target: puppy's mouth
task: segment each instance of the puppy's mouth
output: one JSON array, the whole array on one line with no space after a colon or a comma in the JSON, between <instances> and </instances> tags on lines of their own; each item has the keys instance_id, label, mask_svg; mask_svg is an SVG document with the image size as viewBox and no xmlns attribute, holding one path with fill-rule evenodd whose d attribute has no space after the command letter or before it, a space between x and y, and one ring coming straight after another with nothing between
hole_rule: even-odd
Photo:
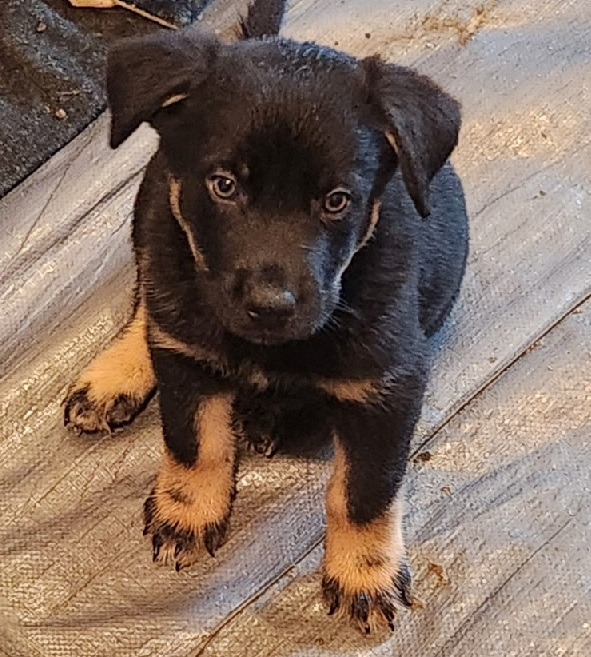
<instances>
[{"instance_id":1,"label":"puppy's mouth","mask_svg":"<svg viewBox=\"0 0 591 657\"><path fill-rule=\"evenodd\" d=\"M298 325L296 324L279 328L267 328L244 325L242 326L227 327L232 333L246 341L259 346L276 346L291 342L304 340L311 337L317 330L314 325Z\"/></svg>"},{"instance_id":2,"label":"puppy's mouth","mask_svg":"<svg viewBox=\"0 0 591 657\"><path fill-rule=\"evenodd\" d=\"M323 327L326 321L324 317L315 315L294 317L287 321L281 322L266 321L251 317L242 312L239 313L228 313L225 318L219 317L227 331L245 341L258 346L277 346L292 342L303 341L312 337Z\"/></svg>"},{"instance_id":3,"label":"puppy's mouth","mask_svg":"<svg viewBox=\"0 0 591 657\"><path fill-rule=\"evenodd\" d=\"M287 343L293 341L293 337L275 333L276 332L267 332L263 331L263 332L244 334L241 337L249 342L256 345L265 346L275 346Z\"/></svg>"}]
</instances>

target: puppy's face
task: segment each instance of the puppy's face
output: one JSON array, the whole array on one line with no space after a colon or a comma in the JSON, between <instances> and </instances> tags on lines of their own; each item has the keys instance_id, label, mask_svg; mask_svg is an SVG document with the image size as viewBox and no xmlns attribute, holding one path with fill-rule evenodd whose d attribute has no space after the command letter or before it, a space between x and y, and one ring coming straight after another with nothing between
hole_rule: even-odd
<instances>
[{"instance_id":1,"label":"puppy's face","mask_svg":"<svg viewBox=\"0 0 591 657\"><path fill-rule=\"evenodd\" d=\"M196 264L203 271L199 292L206 294L212 311L227 330L255 343L275 343L309 337L329 320L338 302L341 276L370 226L370 197L380 158L380 135L361 124L354 94L354 76L346 70L297 76L292 65L289 77L275 66L263 68L264 54L273 46L260 44L257 48L236 47L219 59L201 93L170 109L162 130L164 147L179 188L178 209L190 230L201 261Z\"/></svg>"},{"instance_id":2,"label":"puppy's face","mask_svg":"<svg viewBox=\"0 0 591 657\"><path fill-rule=\"evenodd\" d=\"M170 167L170 207L188 237L198 273L198 294L206 299L212 312L227 330L253 343L272 344L307 338L326 325L338 304L341 278L352 258L374 229L377 217L377 196L383 186L385 168L391 173L396 163L387 124L381 125L379 109L371 97L371 68L332 50L277 40L222 45L212 37L193 32L182 43L172 42L178 70L168 69L169 81L147 111L139 106L135 113L117 108L122 83L120 57L111 56L109 93L113 114L113 143L120 143L141 119L149 118L161 135L161 146ZM167 34L164 54L171 60L171 38ZM162 59L162 52L152 52L152 57ZM414 198L423 201L421 189Z\"/></svg>"}]
</instances>

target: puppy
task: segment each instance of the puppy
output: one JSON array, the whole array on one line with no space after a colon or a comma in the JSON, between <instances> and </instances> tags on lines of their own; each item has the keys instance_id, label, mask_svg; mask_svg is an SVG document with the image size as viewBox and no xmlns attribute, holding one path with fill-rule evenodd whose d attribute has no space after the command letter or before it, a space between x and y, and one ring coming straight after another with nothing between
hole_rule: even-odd
<instances>
[{"instance_id":1,"label":"puppy","mask_svg":"<svg viewBox=\"0 0 591 657\"><path fill-rule=\"evenodd\" d=\"M145 533L151 538L154 558L184 568L194 562L203 546L212 556L225 540L235 492L237 434L270 455L284 437L316 431L334 439L335 458L326 501L327 525L322 587L331 614L341 605L365 632L379 618L393 626L396 605L411 605L410 580L402 533L403 503L402 485L411 437L420 411L428 374L429 338L441 327L459 291L469 242L462 186L447 159L457 143L460 120L459 104L426 77L372 57L360 60L328 48L276 38L248 39L226 44L211 34L192 28L124 41L111 52L108 64L108 96L112 114L111 143L116 148L145 120L159 132L160 148L149 164L136 201L133 234L138 276L135 313L120 337L82 373L72 387L65 405L65 424L84 431L111 429L132 420L157 386L166 451L156 482L145 504Z\"/></svg>"}]
</instances>

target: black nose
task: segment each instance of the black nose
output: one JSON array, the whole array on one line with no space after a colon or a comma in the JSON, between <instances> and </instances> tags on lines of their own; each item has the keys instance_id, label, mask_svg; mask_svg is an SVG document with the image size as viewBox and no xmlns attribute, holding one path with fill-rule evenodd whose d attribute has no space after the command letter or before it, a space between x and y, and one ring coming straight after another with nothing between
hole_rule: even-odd
<instances>
[{"instance_id":1,"label":"black nose","mask_svg":"<svg viewBox=\"0 0 591 657\"><path fill-rule=\"evenodd\" d=\"M246 311L253 322L266 328L270 328L277 327L285 323L294 315L296 306L296 300L294 294L288 290L274 285L266 284L255 286L249 290L244 304Z\"/></svg>"}]
</instances>

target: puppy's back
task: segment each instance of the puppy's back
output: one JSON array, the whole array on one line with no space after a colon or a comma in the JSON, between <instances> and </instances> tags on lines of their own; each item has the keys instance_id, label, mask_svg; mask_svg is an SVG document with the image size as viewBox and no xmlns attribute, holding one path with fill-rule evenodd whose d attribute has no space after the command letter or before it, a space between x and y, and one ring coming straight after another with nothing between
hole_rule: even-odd
<instances>
[{"instance_id":1,"label":"puppy's back","mask_svg":"<svg viewBox=\"0 0 591 657\"><path fill-rule=\"evenodd\" d=\"M469 243L467 214L464 194L461 183L453 167L448 163L436 174L431 183L432 208L430 216L424 221L417 220L420 237L419 245L421 268L421 275L419 284L420 306L420 323L428 337L438 331L449 313L458 295L466 264Z\"/></svg>"}]
</instances>

